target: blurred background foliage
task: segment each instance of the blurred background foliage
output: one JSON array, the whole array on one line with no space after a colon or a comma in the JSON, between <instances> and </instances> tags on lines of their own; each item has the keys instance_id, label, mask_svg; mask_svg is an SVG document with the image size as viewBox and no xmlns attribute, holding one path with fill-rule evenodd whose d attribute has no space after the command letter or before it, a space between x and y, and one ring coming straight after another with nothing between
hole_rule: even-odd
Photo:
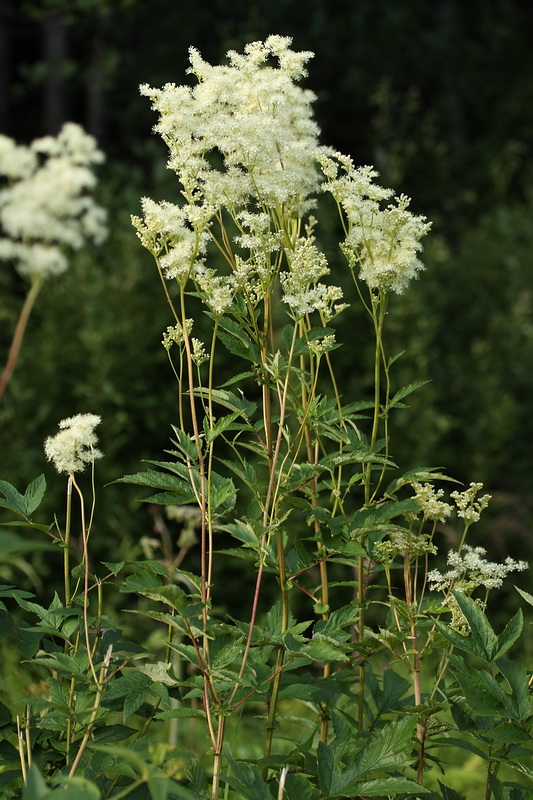
<instances>
[{"instance_id":1,"label":"blurred background foliage","mask_svg":"<svg viewBox=\"0 0 533 800\"><path fill-rule=\"evenodd\" d=\"M63 417L86 412L101 414L100 444L106 456L97 468L98 487L139 468L141 458L160 458L177 417L175 388L160 337L170 320L154 265L137 242L128 216L138 212L140 195L177 200L179 187L165 167L166 147L150 132L155 118L137 85L186 82L187 48L194 44L208 61L218 63L228 49L276 33L293 36L295 48L315 51L307 84L317 94L316 113L326 143L352 155L357 164L374 164L381 174L380 182L413 197L412 209L435 221L423 254L427 269L405 295L391 303L388 336L389 353L407 351L394 367L395 388L419 379L431 381L413 396L409 409L397 414L393 450L397 463L405 469L419 464L441 466L462 482L483 481L495 500L484 534L489 557L533 558L531 464L533 389L533 169L533 59L530 38L533 27L533 4L514 0L348 0L284 0L238 3L228 0L149 0L0 0L0 131L22 142L59 130L65 120L77 121L97 138L108 159L100 172L99 200L109 208L110 234L105 246L76 255L67 274L47 283L32 317L19 363L0 410L0 476L22 488L43 470L54 490L47 511L61 513L62 481L45 461L41 443ZM100 487L94 537L109 561L139 553L141 537L152 534L154 519L127 486ZM338 318L339 338L351 343L335 353L345 399L364 399L368 393L369 338L364 316L351 312ZM5 263L0 270L0 351L5 354L26 288ZM332 207L322 212L320 244L329 255L333 273L345 267L336 246L340 234ZM54 568L42 553L35 555L41 576Z\"/></svg>"}]
</instances>

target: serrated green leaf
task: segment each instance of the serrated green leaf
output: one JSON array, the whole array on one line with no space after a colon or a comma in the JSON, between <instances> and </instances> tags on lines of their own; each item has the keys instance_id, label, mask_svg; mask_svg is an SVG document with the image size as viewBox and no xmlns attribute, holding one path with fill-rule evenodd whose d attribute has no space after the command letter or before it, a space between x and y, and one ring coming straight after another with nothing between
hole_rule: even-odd
<instances>
[{"instance_id":1,"label":"serrated green leaf","mask_svg":"<svg viewBox=\"0 0 533 800\"><path fill-rule=\"evenodd\" d=\"M397 407L401 407L399 402L401 401L410 394L430 382L431 381L426 380L421 381L417 381L409 384L403 387L397 391L390 401L388 405L389 408Z\"/></svg>"},{"instance_id":2,"label":"serrated green leaf","mask_svg":"<svg viewBox=\"0 0 533 800\"><path fill-rule=\"evenodd\" d=\"M243 481L244 484L253 490L257 481L256 471L253 466L243 459L242 465L240 462L223 459L219 459L220 463L222 463Z\"/></svg>"},{"instance_id":3,"label":"serrated green leaf","mask_svg":"<svg viewBox=\"0 0 533 800\"><path fill-rule=\"evenodd\" d=\"M311 800L313 793L313 788L308 778L302 775L289 773L286 777L284 788L283 800Z\"/></svg>"},{"instance_id":4,"label":"serrated green leaf","mask_svg":"<svg viewBox=\"0 0 533 800\"><path fill-rule=\"evenodd\" d=\"M439 743L447 747L451 747L452 746L473 753L480 758L484 760L488 760L488 756L482 749L466 739L461 739L452 736L448 736L445 738L435 738L435 743Z\"/></svg>"},{"instance_id":5,"label":"serrated green leaf","mask_svg":"<svg viewBox=\"0 0 533 800\"><path fill-rule=\"evenodd\" d=\"M199 459L198 449L194 437L176 426L172 425L172 427L176 440L172 440L173 442L178 448L180 452L188 462L196 463Z\"/></svg>"},{"instance_id":6,"label":"serrated green leaf","mask_svg":"<svg viewBox=\"0 0 533 800\"><path fill-rule=\"evenodd\" d=\"M439 781L439 785L442 795L443 800L465 800L464 796L446 786Z\"/></svg>"},{"instance_id":7,"label":"serrated green leaf","mask_svg":"<svg viewBox=\"0 0 533 800\"><path fill-rule=\"evenodd\" d=\"M223 417L217 420L215 424L212 428L209 428L207 418L204 418L204 431L206 444L209 444L228 429L232 429L232 425L239 415L238 411ZM236 426L240 428L242 426Z\"/></svg>"},{"instance_id":8,"label":"serrated green leaf","mask_svg":"<svg viewBox=\"0 0 533 800\"><path fill-rule=\"evenodd\" d=\"M367 797L388 795L389 796L398 794L419 795L428 794L430 790L406 778L398 777L385 777L349 785L351 786L348 791L351 796L367 796Z\"/></svg>"},{"instance_id":9,"label":"serrated green leaf","mask_svg":"<svg viewBox=\"0 0 533 800\"><path fill-rule=\"evenodd\" d=\"M326 798L329 797L334 773L334 755L335 749L333 745L319 742L317 748L317 764L319 785Z\"/></svg>"},{"instance_id":10,"label":"serrated green leaf","mask_svg":"<svg viewBox=\"0 0 533 800\"><path fill-rule=\"evenodd\" d=\"M143 571L130 574L119 583L119 592L138 592L158 590L163 587L162 581L158 575L149 571Z\"/></svg>"},{"instance_id":11,"label":"serrated green leaf","mask_svg":"<svg viewBox=\"0 0 533 800\"><path fill-rule=\"evenodd\" d=\"M50 793L50 792L38 768L35 764L32 764L27 771L27 778L25 787L22 796L22 800L40 800Z\"/></svg>"},{"instance_id":12,"label":"serrated green leaf","mask_svg":"<svg viewBox=\"0 0 533 800\"><path fill-rule=\"evenodd\" d=\"M523 624L523 615L521 609L519 609L507 624L503 632L497 636L498 647L494 658L498 658L508 651L512 645L516 642L522 632Z\"/></svg>"},{"instance_id":13,"label":"serrated green leaf","mask_svg":"<svg viewBox=\"0 0 533 800\"><path fill-rule=\"evenodd\" d=\"M125 560L120 562L100 562L116 577L121 570L125 565Z\"/></svg>"},{"instance_id":14,"label":"serrated green leaf","mask_svg":"<svg viewBox=\"0 0 533 800\"><path fill-rule=\"evenodd\" d=\"M235 505L237 496L235 486L231 477L223 480L217 485L211 486L210 499L209 497L212 512L214 513L223 506L225 511L230 511Z\"/></svg>"},{"instance_id":15,"label":"serrated green leaf","mask_svg":"<svg viewBox=\"0 0 533 800\"><path fill-rule=\"evenodd\" d=\"M357 760L357 767L360 777L364 777L369 773L376 770L383 771L407 766L411 761L412 740L417 718L413 716L407 716L387 724L377 733L371 737Z\"/></svg>"},{"instance_id":16,"label":"serrated green leaf","mask_svg":"<svg viewBox=\"0 0 533 800\"><path fill-rule=\"evenodd\" d=\"M266 784L261 778L261 774L254 770L251 765L244 763L235 761L226 749L224 754L233 774L233 780L230 776L230 785L238 791L243 800L272 800L272 798Z\"/></svg>"},{"instance_id":17,"label":"serrated green leaf","mask_svg":"<svg viewBox=\"0 0 533 800\"><path fill-rule=\"evenodd\" d=\"M505 659L497 659L496 662L498 668L506 680L512 692L511 705L514 713L510 715L517 720L525 721L531 714L531 699L529 693L529 676L527 671L521 664Z\"/></svg>"},{"instance_id":18,"label":"serrated green leaf","mask_svg":"<svg viewBox=\"0 0 533 800\"><path fill-rule=\"evenodd\" d=\"M533 595L523 590L516 586L513 588L515 588L526 602L533 606Z\"/></svg>"},{"instance_id":19,"label":"serrated green leaf","mask_svg":"<svg viewBox=\"0 0 533 800\"><path fill-rule=\"evenodd\" d=\"M232 411L236 412L247 421L251 418L257 407L256 403L246 400L243 394L241 397L227 390L217 389L209 389L202 387L197 387L194 391L195 396L202 397L206 399L210 397L216 403L228 408Z\"/></svg>"},{"instance_id":20,"label":"serrated green leaf","mask_svg":"<svg viewBox=\"0 0 533 800\"><path fill-rule=\"evenodd\" d=\"M24 496L24 500L26 508L26 515L29 516L38 508L44 496L46 489L46 481L42 473L40 476L30 483L25 492Z\"/></svg>"},{"instance_id":21,"label":"serrated green leaf","mask_svg":"<svg viewBox=\"0 0 533 800\"><path fill-rule=\"evenodd\" d=\"M99 744L113 742L118 742L128 738L137 732L135 729L119 724L115 724L111 725L103 725L95 729L92 737L94 741Z\"/></svg>"}]
</instances>

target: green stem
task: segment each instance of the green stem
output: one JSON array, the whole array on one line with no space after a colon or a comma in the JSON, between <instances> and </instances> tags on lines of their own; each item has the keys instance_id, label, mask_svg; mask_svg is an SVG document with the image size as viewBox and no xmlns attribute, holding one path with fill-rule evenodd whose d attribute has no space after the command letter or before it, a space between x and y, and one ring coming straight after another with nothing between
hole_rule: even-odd
<instances>
[{"instance_id":1,"label":"green stem","mask_svg":"<svg viewBox=\"0 0 533 800\"><path fill-rule=\"evenodd\" d=\"M68 777L72 777L76 772L84 752L86 748L92 733L102 698L106 681L106 677L111 657L112 649L110 645L104 659L96 685L96 693L95 702L91 716L87 725L86 731L79 748L78 752L69 772Z\"/></svg>"},{"instance_id":2,"label":"green stem","mask_svg":"<svg viewBox=\"0 0 533 800\"><path fill-rule=\"evenodd\" d=\"M217 800L219 791L222 761L222 752L225 730L225 716L221 715L218 718L218 723L217 736L214 757L213 777L211 799L213 800Z\"/></svg>"},{"instance_id":3,"label":"green stem","mask_svg":"<svg viewBox=\"0 0 533 800\"><path fill-rule=\"evenodd\" d=\"M72 508L72 479L69 474L67 485L67 499L66 514L65 533L63 545L64 575L64 583L65 607L69 607L71 603L70 547L71 516Z\"/></svg>"},{"instance_id":4,"label":"green stem","mask_svg":"<svg viewBox=\"0 0 533 800\"><path fill-rule=\"evenodd\" d=\"M264 750L264 757L266 758L270 755L274 731L282 670L284 659L284 646L280 645L277 653L275 669L275 675L272 682L272 688L267 719L266 736ZM285 557L283 539L283 535L280 531L276 531L276 537L279 578L282 607L282 613L281 628L282 632L286 631L288 627L289 616L288 593L286 587L286 580ZM266 767L262 776L266 778L267 772Z\"/></svg>"}]
</instances>

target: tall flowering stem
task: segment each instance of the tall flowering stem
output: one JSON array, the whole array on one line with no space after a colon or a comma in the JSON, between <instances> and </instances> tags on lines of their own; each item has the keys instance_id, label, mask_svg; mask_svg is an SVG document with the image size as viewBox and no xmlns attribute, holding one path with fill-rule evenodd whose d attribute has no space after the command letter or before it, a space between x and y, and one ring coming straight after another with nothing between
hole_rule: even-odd
<instances>
[{"instance_id":1,"label":"tall flowering stem","mask_svg":"<svg viewBox=\"0 0 533 800\"><path fill-rule=\"evenodd\" d=\"M275 36L247 45L243 53L228 52L228 65L212 66L191 48L189 72L197 83L182 86L140 87L160 117L155 127L169 148L168 167L176 173L184 202L179 204L142 198L142 215L132 219L141 243L153 254L162 280L179 284L179 309L175 309L167 286L164 291L177 324L162 337L178 381L180 430L176 442L187 472L175 469L184 478L201 511L201 574L202 636L191 630L190 637L202 666L204 711L214 751L212 799L218 797L226 714L241 705L242 684L255 674L253 645L265 575L275 571L279 586L279 620L267 697L265 756L270 756L284 666L292 660L284 643L291 626L290 587L300 587L312 600L323 625L329 625L328 549L321 525L324 475L331 486L333 526L344 525L348 490L357 480L344 479L343 464L359 464L364 505L375 504L387 459L378 454L383 419L386 440L389 380L383 345L383 328L389 293L402 290L422 267L416 257L419 239L430 227L407 210L408 199L402 196L384 210L379 204L392 193L374 184L372 168L355 169L350 159L320 145L311 107L314 95L298 86L311 53L291 51L288 37ZM364 463L342 452L353 440L353 411L343 409L330 355L337 346L332 321L347 308L341 288L325 281L331 270L315 239L316 220L310 214L323 187L332 192L341 211L347 239L342 245L360 297L372 317L376 341L374 416ZM214 597L213 534L217 527L237 536L256 552L256 573L247 629L243 633L240 660L226 706L215 688L211 604ZM294 496L301 492L309 510L315 548L314 560L294 575L295 552L287 520L292 513ZM248 371L218 387L215 357L220 341L232 355L248 361ZM233 479L214 471L219 462L246 484L253 497L250 514L232 510L239 497ZM293 579L319 564L320 584L318 597ZM359 559L359 640L364 639L364 561ZM200 338L199 302L211 320L210 351ZM322 742L327 743L329 709L324 701L320 705ZM243 394L255 382L260 388L260 409ZM335 401L323 397L321 384L328 370ZM374 483L375 460L382 464L380 478ZM235 462L226 461L223 448L231 447ZM364 667L361 659L360 692L364 692ZM324 679L332 673L329 661L322 669ZM173 345L179 348L179 359L169 356ZM366 283L371 296L366 300L361 285ZM253 453L254 465L245 457Z\"/></svg>"}]
</instances>

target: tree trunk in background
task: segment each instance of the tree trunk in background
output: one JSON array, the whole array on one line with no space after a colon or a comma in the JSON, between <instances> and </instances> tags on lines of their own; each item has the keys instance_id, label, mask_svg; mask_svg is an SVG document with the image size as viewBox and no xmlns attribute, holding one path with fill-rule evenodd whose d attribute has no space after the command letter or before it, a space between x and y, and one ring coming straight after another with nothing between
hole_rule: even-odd
<instances>
[{"instance_id":1,"label":"tree trunk in background","mask_svg":"<svg viewBox=\"0 0 533 800\"><path fill-rule=\"evenodd\" d=\"M66 80L65 70L67 59L67 32L59 10L50 10L44 18L42 25L43 47L43 57L46 70L43 89L44 115L44 127L47 134L56 135L67 117Z\"/></svg>"},{"instance_id":2,"label":"tree trunk in background","mask_svg":"<svg viewBox=\"0 0 533 800\"><path fill-rule=\"evenodd\" d=\"M8 0L0 0L0 131L4 133L8 133L8 103L9 81L9 38L8 31L7 6Z\"/></svg>"},{"instance_id":3,"label":"tree trunk in background","mask_svg":"<svg viewBox=\"0 0 533 800\"><path fill-rule=\"evenodd\" d=\"M87 107L87 116L86 125L88 132L101 142L105 133L105 58L106 54L105 47L104 29L105 17L108 16L107 12L101 11L95 15L90 54L90 61L87 79L86 97Z\"/></svg>"}]
</instances>

